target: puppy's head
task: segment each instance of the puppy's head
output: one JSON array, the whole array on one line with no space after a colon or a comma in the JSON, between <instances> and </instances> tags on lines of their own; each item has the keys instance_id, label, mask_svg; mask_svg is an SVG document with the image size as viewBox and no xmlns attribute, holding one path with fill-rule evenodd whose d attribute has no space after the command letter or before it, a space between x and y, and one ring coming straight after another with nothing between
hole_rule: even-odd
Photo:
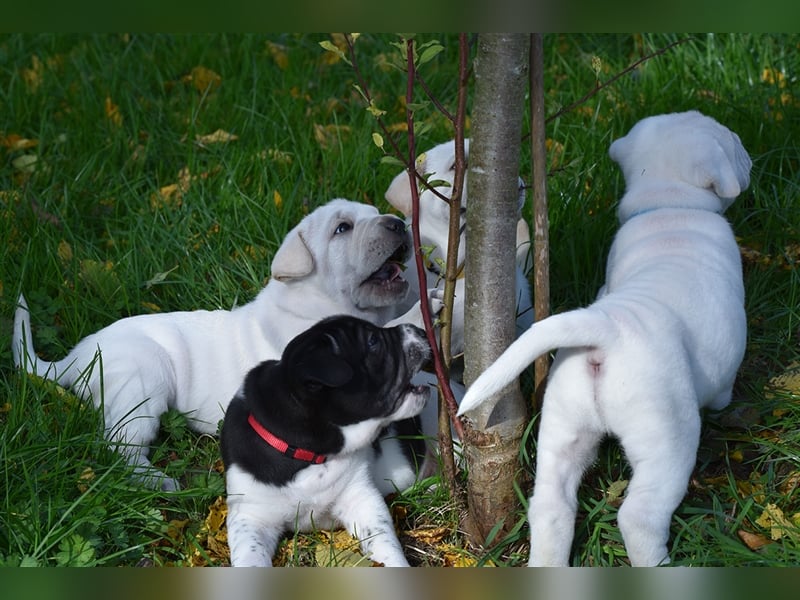
<instances>
[{"instance_id":1,"label":"puppy's head","mask_svg":"<svg viewBox=\"0 0 800 600\"><path fill-rule=\"evenodd\" d=\"M447 200L452 196L452 187L455 176L455 142L452 140L441 144L418 156L416 164L416 171L433 185L433 190L418 182L420 214L420 235L423 244L435 247L434 258L443 258L448 244L449 220L450 209ZM408 172L404 171L394 178L385 194L387 201L409 219L412 213L412 196ZM460 230L462 235L459 245L459 264L463 263L465 250L463 235L465 229L468 198L468 178L465 176L461 200L461 217ZM524 182L519 178L518 206L521 211L525 201ZM469 155L469 139L464 139L466 159Z\"/></svg>"},{"instance_id":2,"label":"puppy's head","mask_svg":"<svg viewBox=\"0 0 800 600\"><path fill-rule=\"evenodd\" d=\"M295 409L302 414L301 419L323 429L332 427L339 428L343 437L342 451L353 450L370 444L388 423L415 416L421 412L429 396L428 387L412 385L411 381L431 355L423 330L408 324L384 329L361 319L348 316L327 318L293 339L287 346L276 368Z\"/></svg>"},{"instance_id":3,"label":"puppy's head","mask_svg":"<svg viewBox=\"0 0 800 600\"><path fill-rule=\"evenodd\" d=\"M343 199L334 199L306 216L287 236L272 261L272 278L287 283L303 281L310 293L318 292L339 304L368 310L395 305L405 300L410 286L402 275L402 266L410 254L411 240L404 222L392 215L380 215L376 207Z\"/></svg>"},{"instance_id":4,"label":"puppy's head","mask_svg":"<svg viewBox=\"0 0 800 600\"><path fill-rule=\"evenodd\" d=\"M639 121L627 135L613 142L608 155L621 166L629 192L638 185L680 183L713 192L717 199L708 207L708 195L672 195L677 207L704 208L723 212L749 184L751 160L737 135L713 119L695 111L654 116ZM686 201L702 203L698 206L686 206Z\"/></svg>"}]
</instances>

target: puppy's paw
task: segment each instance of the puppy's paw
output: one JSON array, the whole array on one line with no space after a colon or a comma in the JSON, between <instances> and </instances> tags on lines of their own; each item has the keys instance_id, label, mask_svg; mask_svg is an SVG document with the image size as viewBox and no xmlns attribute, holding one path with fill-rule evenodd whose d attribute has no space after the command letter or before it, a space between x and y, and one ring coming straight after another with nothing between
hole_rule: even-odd
<instances>
[{"instance_id":1,"label":"puppy's paw","mask_svg":"<svg viewBox=\"0 0 800 600\"><path fill-rule=\"evenodd\" d=\"M444 300L444 290L437 288L432 288L428 290L429 305L432 315L437 316L440 314L445 305Z\"/></svg>"}]
</instances>

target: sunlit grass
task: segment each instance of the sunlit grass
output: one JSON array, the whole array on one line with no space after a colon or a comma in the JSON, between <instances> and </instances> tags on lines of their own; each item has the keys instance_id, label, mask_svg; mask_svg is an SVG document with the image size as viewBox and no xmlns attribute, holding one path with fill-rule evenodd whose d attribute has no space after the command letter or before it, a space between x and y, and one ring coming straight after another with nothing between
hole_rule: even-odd
<instances>
[{"instance_id":1,"label":"sunlit grass","mask_svg":"<svg viewBox=\"0 0 800 600\"><path fill-rule=\"evenodd\" d=\"M268 279L270 260L286 232L308 211L338 195L388 208L382 196L394 174L370 139L376 125L352 87L356 77L344 62L333 63L317 43L328 35L189 35L8 35L0 38L0 284L0 563L56 565L226 564L215 502L224 490L216 438L192 434L181 415L168 414L153 459L182 483L183 491L170 497L131 486L123 461L104 444L98 415L55 386L20 375L11 368L10 331L17 295L24 290L31 308L37 350L46 358L60 357L82 337L125 315L176 310L227 308L248 302ZM797 563L800 535L788 528L776 540L764 512L773 504L793 524L800 512L797 489L800 419L797 388L767 397L766 384L797 360L800 319L800 181L798 75L798 35L547 35L545 75L547 115L553 115L643 57L685 39L602 89L584 104L548 122L552 305L559 311L590 302L603 279L606 254L616 227L614 210L622 189L622 177L607 155L608 145L641 118L655 113L697 108L737 131L754 159L752 183L728 214L743 247L750 332L748 350L736 388L734 406L708 419L693 483L673 522L672 557L675 564L724 566ZM427 485L393 499L393 511L415 564L525 564L528 529L522 512L509 517L516 526L510 536L472 548L461 533L462 508L441 487ZM615 520L619 499L609 492L624 486L628 469L618 447L609 442L582 485L573 561L585 565L619 565L627 562ZM362 35L356 44L360 68L403 146L405 75L385 65L393 37ZM422 72L438 97L452 108L456 87L457 44L452 36L425 36L442 40L446 50ZM416 116L432 127L416 144L423 150L453 135L443 118L430 110ZM281 555L290 564L314 564L323 558L301 537ZM520 468L530 472L536 445L529 436ZM528 180L527 147L523 143L522 175ZM427 528L437 532L426 539L408 534Z\"/></svg>"}]
</instances>

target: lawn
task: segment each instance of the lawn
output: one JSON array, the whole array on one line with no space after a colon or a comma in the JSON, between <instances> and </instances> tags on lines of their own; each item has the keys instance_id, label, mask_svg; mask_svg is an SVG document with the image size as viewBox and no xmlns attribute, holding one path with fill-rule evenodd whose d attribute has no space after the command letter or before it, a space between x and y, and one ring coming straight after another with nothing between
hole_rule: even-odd
<instances>
[{"instance_id":1,"label":"lawn","mask_svg":"<svg viewBox=\"0 0 800 600\"><path fill-rule=\"evenodd\" d=\"M371 137L377 126L356 89L352 67L320 48L319 41L341 42L329 35L2 35L0 43L0 299L0 565L225 565L224 483L217 439L192 433L179 413L166 415L153 460L184 487L170 496L131 485L123 461L103 443L99 414L53 383L20 374L11 366L11 327L18 294L24 291L30 305L37 352L58 359L82 337L121 317L143 313L232 307L249 301L268 280L270 260L286 232L305 214L335 196L389 208L382 195L398 168L384 163ZM616 226L614 210L624 182L607 155L608 146L643 116L698 108L737 132L754 160L751 185L728 212L742 249L749 321L748 347L730 409L707 416L695 476L672 524L671 553L673 564L715 566L800 564L800 330L800 89L800 36L794 35L546 35L545 82L551 235L551 302L556 311L589 303L602 283L604 260ZM417 489L391 500L397 523L413 563L433 566L483 563L518 566L527 559L527 529L520 512L516 534L483 548L470 547L458 530L460 506L440 490ZM628 475L618 448L609 442L582 487L574 553L575 565L626 565L615 518ZM356 44L359 68L387 123L405 148L404 74L391 66L395 36L362 34ZM351 564L350 540L320 535L290 535L278 559L284 564ZM440 39L445 49L421 70L427 84L444 105L455 106L458 47L455 35L421 36L421 41ZM416 115L425 126L416 145L422 150L453 136L447 120L430 107ZM645 61L609 85L603 84L633 63L677 41L682 42ZM521 455L521 468L529 468L536 444L530 439ZM530 180L525 143L521 175ZM597 92L576 107L571 105L599 85Z\"/></svg>"}]
</instances>

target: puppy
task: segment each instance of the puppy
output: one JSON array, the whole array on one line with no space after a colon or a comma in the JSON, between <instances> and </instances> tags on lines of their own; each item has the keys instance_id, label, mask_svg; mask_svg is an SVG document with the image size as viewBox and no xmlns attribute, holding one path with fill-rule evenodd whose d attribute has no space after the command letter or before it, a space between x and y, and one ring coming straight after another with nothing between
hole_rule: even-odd
<instances>
[{"instance_id":1,"label":"puppy","mask_svg":"<svg viewBox=\"0 0 800 600\"><path fill-rule=\"evenodd\" d=\"M215 435L228 403L250 369L265 359L278 358L289 340L321 319L334 314L349 314L381 325L397 315L396 305L407 298L409 285L400 271L412 245L403 221L391 215L380 215L374 207L337 198L309 214L288 234L272 260L272 279L251 303L231 310L177 312L124 318L83 339L64 359L52 363L35 358L27 307L23 296L16 311L12 348L15 365L64 385L103 409L107 437L118 443L144 484L168 491L177 489L177 482L154 469L148 459L149 445L157 436L160 415L172 407L188 414L194 430ZM418 309L411 308L409 321L419 322Z\"/></svg>"},{"instance_id":2,"label":"puppy","mask_svg":"<svg viewBox=\"0 0 800 600\"><path fill-rule=\"evenodd\" d=\"M442 288L449 235L449 204L429 188L419 183L419 221L421 245L431 253L426 257L426 277L428 289ZM517 326L520 333L526 331L534 321L529 282L526 277L530 243L529 231L525 221L520 218L517 228L517 266L516 289L506 292L515 294L517 301ZM445 198L450 198L454 179L455 144L452 140L437 146L421 155L417 161L416 169L419 174L427 176L430 182L438 182L434 189ZM451 340L452 355L458 355L464 351L464 320L465 274L462 270L456 283ZM406 216L406 221L410 224L412 209L411 189L408 175L405 171L396 176L384 195L392 206ZM464 233L466 226L466 213L468 205L468 178L465 178L461 201L460 239L458 249L458 264L463 267L465 258L466 245ZM410 259L406 276L411 287L410 299L419 297L416 261ZM521 211L526 198L521 178L519 182L518 206ZM404 312L411 308L410 303L396 307ZM469 153L469 139L465 143L465 154Z\"/></svg>"},{"instance_id":3,"label":"puppy","mask_svg":"<svg viewBox=\"0 0 800 600\"><path fill-rule=\"evenodd\" d=\"M617 519L632 565L659 565L669 562L667 546L671 516L684 496L698 449L702 408L721 409L730 402L734 380L745 350L746 324L740 254L729 223L720 215L749 183L751 161L738 136L710 118L693 111L645 118L610 146L610 157L621 166L627 187L618 207L620 225L608 257L606 282L592 306L549 317L537 323L508 348L470 387L459 408L465 414L513 380L537 356L558 348L543 402L537 451L536 480L528 511L531 533L530 565L567 565L573 537L577 489L583 472L594 460L598 444L605 435L617 436L634 473Z\"/></svg>"},{"instance_id":4,"label":"puppy","mask_svg":"<svg viewBox=\"0 0 800 600\"><path fill-rule=\"evenodd\" d=\"M411 380L431 354L423 331L411 324L382 329L358 318L342 316L325 319L289 342L280 359L263 362L248 373L243 386L229 405L221 436L221 448L226 471L228 537L232 566L269 566L281 535L288 530L344 527L359 539L365 555L386 566L408 566L383 497L373 482L371 468L376 456L375 441L382 430L391 423L416 416L428 400L429 388L411 385Z\"/></svg>"}]
</instances>

